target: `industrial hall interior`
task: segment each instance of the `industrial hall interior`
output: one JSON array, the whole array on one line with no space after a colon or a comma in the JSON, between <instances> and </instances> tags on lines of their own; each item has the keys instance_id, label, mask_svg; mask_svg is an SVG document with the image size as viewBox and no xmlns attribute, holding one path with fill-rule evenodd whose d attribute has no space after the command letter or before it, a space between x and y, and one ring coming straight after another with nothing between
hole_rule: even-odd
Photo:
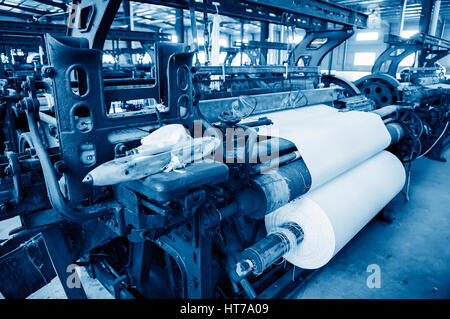
<instances>
[{"instance_id":1,"label":"industrial hall interior","mask_svg":"<svg viewBox=\"0 0 450 319\"><path fill-rule=\"evenodd\" d=\"M0 0L0 299L96 299L202 299L207 300L342 299L450 299L450 63L450 0Z\"/></svg>"}]
</instances>

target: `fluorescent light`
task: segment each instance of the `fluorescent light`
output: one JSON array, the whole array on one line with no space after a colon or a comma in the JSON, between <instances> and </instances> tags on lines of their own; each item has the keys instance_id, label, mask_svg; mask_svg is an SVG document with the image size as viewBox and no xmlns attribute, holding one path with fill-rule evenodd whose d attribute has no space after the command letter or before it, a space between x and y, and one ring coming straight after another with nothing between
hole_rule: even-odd
<instances>
[{"instance_id":1,"label":"fluorescent light","mask_svg":"<svg viewBox=\"0 0 450 319\"><path fill-rule=\"evenodd\" d=\"M103 57L102 62L105 63L111 63L111 64L115 63L115 61L114 57L110 54L103 54Z\"/></svg>"},{"instance_id":2,"label":"fluorescent light","mask_svg":"<svg viewBox=\"0 0 450 319\"><path fill-rule=\"evenodd\" d=\"M378 32L359 32L358 34L357 32L356 39L358 41L371 41L378 40L379 34Z\"/></svg>"},{"instance_id":3,"label":"fluorescent light","mask_svg":"<svg viewBox=\"0 0 450 319\"><path fill-rule=\"evenodd\" d=\"M221 47L228 47L228 39L221 37L219 41L220 48Z\"/></svg>"},{"instance_id":4,"label":"fluorescent light","mask_svg":"<svg viewBox=\"0 0 450 319\"><path fill-rule=\"evenodd\" d=\"M202 36L198 36L197 39L198 46L199 45L201 46L204 45L204 38Z\"/></svg>"},{"instance_id":5,"label":"fluorescent light","mask_svg":"<svg viewBox=\"0 0 450 319\"><path fill-rule=\"evenodd\" d=\"M151 57L149 53L147 51L142 59L142 63L145 64L149 64L151 61Z\"/></svg>"},{"instance_id":6,"label":"fluorescent light","mask_svg":"<svg viewBox=\"0 0 450 319\"><path fill-rule=\"evenodd\" d=\"M299 34L295 34L294 39L294 43L297 44L301 42L303 40L304 36L305 35Z\"/></svg>"},{"instance_id":7,"label":"fluorescent light","mask_svg":"<svg viewBox=\"0 0 450 319\"><path fill-rule=\"evenodd\" d=\"M375 61L376 53L374 52L355 52L354 59L354 65L359 66L371 66L373 65Z\"/></svg>"},{"instance_id":8,"label":"fluorescent light","mask_svg":"<svg viewBox=\"0 0 450 319\"><path fill-rule=\"evenodd\" d=\"M399 66L413 66L415 58L415 54L413 53L409 55L402 60L399 64Z\"/></svg>"},{"instance_id":9,"label":"fluorescent light","mask_svg":"<svg viewBox=\"0 0 450 319\"><path fill-rule=\"evenodd\" d=\"M401 31L401 32L400 36L404 38L409 38L418 33L418 30L405 30Z\"/></svg>"}]
</instances>

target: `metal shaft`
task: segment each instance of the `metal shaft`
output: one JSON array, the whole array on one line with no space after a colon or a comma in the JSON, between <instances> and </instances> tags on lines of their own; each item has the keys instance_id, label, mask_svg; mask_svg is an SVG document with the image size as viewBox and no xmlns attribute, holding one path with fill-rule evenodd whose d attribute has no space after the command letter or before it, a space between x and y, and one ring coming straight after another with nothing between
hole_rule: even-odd
<instances>
[{"instance_id":1,"label":"metal shaft","mask_svg":"<svg viewBox=\"0 0 450 319\"><path fill-rule=\"evenodd\" d=\"M241 261L236 264L236 273L240 276L246 276L250 271L256 274L260 274L261 273L279 259L302 242L304 235L302 228L297 223L289 222L281 225L262 239L243 251Z\"/></svg>"}]
</instances>

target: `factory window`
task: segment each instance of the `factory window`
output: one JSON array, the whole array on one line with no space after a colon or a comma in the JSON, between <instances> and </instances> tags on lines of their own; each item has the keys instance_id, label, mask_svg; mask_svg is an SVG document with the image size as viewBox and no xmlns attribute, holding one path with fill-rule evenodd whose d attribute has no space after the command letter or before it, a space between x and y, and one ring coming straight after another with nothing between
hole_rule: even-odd
<instances>
[{"instance_id":1,"label":"factory window","mask_svg":"<svg viewBox=\"0 0 450 319\"><path fill-rule=\"evenodd\" d=\"M417 31L419 30L403 30L400 35L402 36L400 37L406 38L410 38L419 32Z\"/></svg>"},{"instance_id":2,"label":"factory window","mask_svg":"<svg viewBox=\"0 0 450 319\"><path fill-rule=\"evenodd\" d=\"M354 65L361 66L371 66L374 64L376 56L376 53L374 52L355 52L354 59Z\"/></svg>"},{"instance_id":3,"label":"factory window","mask_svg":"<svg viewBox=\"0 0 450 319\"><path fill-rule=\"evenodd\" d=\"M318 49L326 43L328 42L328 38L315 38L309 43L307 47L313 49Z\"/></svg>"},{"instance_id":4,"label":"factory window","mask_svg":"<svg viewBox=\"0 0 450 319\"><path fill-rule=\"evenodd\" d=\"M9 58L3 53L1 53L1 62L6 64L9 63Z\"/></svg>"},{"instance_id":5,"label":"factory window","mask_svg":"<svg viewBox=\"0 0 450 319\"><path fill-rule=\"evenodd\" d=\"M206 56L204 51L199 51L198 53L194 55L193 62L194 66L196 63L205 64L206 60Z\"/></svg>"},{"instance_id":6,"label":"factory window","mask_svg":"<svg viewBox=\"0 0 450 319\"><path fill-rule=\"evenodd\" d=\"M141 62L143 64L150 64L152 61L152 59L149 53L147 51L143 56Z\"/></svg>"},{"instance_id":7,"label":"factory window","mask_svg":"<svg viewBox=\"0 0 450 319\"><path fill-rule=\"evenodd\" d=\"M247 53L243 53L242 56L242 62L241 59L241 54L240 52L236 54L236 55L231 62L231 66L249 65L251 64L251 60Z\"/></svg>"},{"instance_id":8,"label":"factory window","mask_svg":"<svg viewBox=\"0 0 450 319\"><path fill-rule=\"evenodd\" d=\"M35 52L31 52L29 53L28 54L26 59L26 63L31 63L35 62L38 63L40 62L40 57L39 53Z\"/></svg>"},{"instance_id":9,"label":"factory window","mask_svg":"<svg viewBox=\"0 0 450 319\"><path fill-rule=\"evenodd\" d=\"M399 64L399 66L413 66L415 59L415 54L413 53L403 59Z\"/></svg>"},{"instance_id":10,"label":"factory window","mask_svg":"<svg viewBox=\"0 0 450 319\"><path fill-rule=\"evenodd\" d=\"M357 33L356 38L357 41L371 41L378 40L379 34L378 32L359 32L361 33Z\"/></svg>"},{"instance_id":11,"label":"factory window","mask_svg":"<svg viewBox=\"0 0 450 319\"><path fill-rule=\"evenodd\" d=\"M229 41L227 37L223 37L221 36L219 40L219 43L220 47L229 47Z\"/></svg>"},{"instance_id":12,"label":"factory window","mask_svg":"<svg viewBox=\"0 0 450 319\"><path fill-rule=\"evenodd\" d=\"M303 34L295 34L294 36L293 43L296 44L300 43L303 40L304 36Z\"/></svg>"},{"instance_id":13,"label":"factory window","mask_svg":"<svg viewBox=\"0 0 450 319\"><path fill-rule=\"evenodd\" d=\"M115 63L115 59L114 59L113 55L109 54L103 54L102 62L106 64L113 64Z\"/></svg>"},{"instance_id":14,"label":"factory window","mask_svg":"<svg viewBox=\"0 0 450 319\"><path fill-rule=\"evenodd\" d=\"M199 36L201 35L197 36L197 43L199 46L203 46L205 42L203 36Z\"/></svg>"},{"instance_id":15,"label":"factory window","mask_svg":"<svg viewBox=\"0 0 450 319\"><path fill-rule=\"evenodd\" d=\"M225 52L220 52L219 59L220 64L223 64L225 61L225 57L226 59L227 53Z\"/></svg>"}]
</instances>

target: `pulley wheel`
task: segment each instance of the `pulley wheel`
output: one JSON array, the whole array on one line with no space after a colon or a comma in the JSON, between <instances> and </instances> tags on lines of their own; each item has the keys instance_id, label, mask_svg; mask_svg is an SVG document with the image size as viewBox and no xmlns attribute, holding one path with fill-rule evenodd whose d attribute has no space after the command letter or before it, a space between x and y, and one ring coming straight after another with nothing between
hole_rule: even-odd
<instances>
[{"instance_id":1,"label":"pulley wheel","mask_svg":"<svg viewBox=\"0 0 450 319\"><path fill-rule=\"evenodd\" d=\"M368 98L374 101L377 108L380 108L389 105L395 104L398 99L397 88L386 82L379 80L367 80L362 82L358 87L362 93Z\"/></svg>"},{"instance_id":2,"label":"pulley wheel","mask_svg":"<svg viewBox=\"0 0 450 319\"><path fill-rule=\"evenodd\" d=\"M323 75L321 79L321 81L324 85L326 87L336 86L344 89L344 96L347 97L357 96L357 95L361 94L359 89L351 82L341 78L331 75Z\"/></svg>"}]
</instances>

